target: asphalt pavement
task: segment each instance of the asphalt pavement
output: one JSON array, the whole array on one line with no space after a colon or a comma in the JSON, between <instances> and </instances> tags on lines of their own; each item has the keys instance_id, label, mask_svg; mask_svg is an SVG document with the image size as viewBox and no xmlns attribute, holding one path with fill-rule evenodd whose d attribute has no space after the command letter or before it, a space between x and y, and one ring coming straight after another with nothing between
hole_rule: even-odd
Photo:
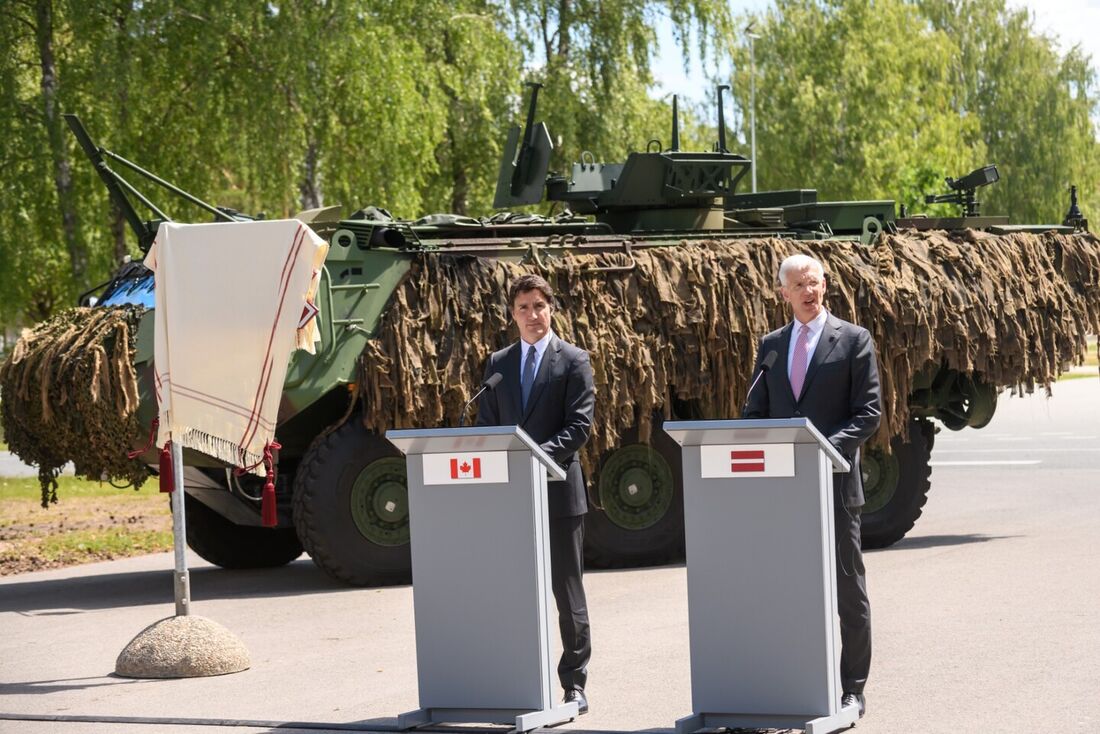
<instances>
[{"instance_id":1,"label":"asphalt pavement","mask_svg":"<svg viewBox=\"0 0 1100 734\"><path fill-rule=\"evenodd\" d=\"M908 537L889 549L867 554L875 645L866 716L854 730L862 734L977 732L1094 732L1100 723L1100 379L1088 378L1057 383L1053 398L1003 396L992 424L982 430L937 435L930 497L923 516ZM238 634L252 654L251 670L215 678L143 681L113 677L115 657L146 626L173 613L170 553L0 579L0 732L99 734L336 731L391 731L399 713L417 708L411 588L347 589L329 580L305 557L283 568L259 572L227 572L191 556L193 612L216 620ZM585 576L595 644L588 691L593 712L559 730L605 732L670 731L676 719L691 713L685 568L675 567L591 572Z\"/></svg>"}]
</instances>

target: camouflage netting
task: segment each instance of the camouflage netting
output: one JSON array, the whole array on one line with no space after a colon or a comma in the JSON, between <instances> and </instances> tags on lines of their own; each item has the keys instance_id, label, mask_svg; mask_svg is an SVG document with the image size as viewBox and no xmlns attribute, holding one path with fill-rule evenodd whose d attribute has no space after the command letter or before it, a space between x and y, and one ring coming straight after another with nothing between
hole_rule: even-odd
<instances>
[{"instance_id":1,"label":"camouflage netting","mask_svg":"<svg viewBox=\"0 0 1100 734\"><path fill-rule=\"evenodd\" d=\"M136 332L141 310L132 308L79 308L68 310L24 333L0 369L0 414L9 448L24 461L38 466L44 507L57 500L57 477L68 460L74 462L77 475L128 481L139 487L149 474L144 465L127 457L133 441L141 432L136 416L139 398L133 363Z\"/></svg>"},{"instance_id":2,"label":"camouflage netting","mask_svg":"<svg viewBox=\"0 0 1100 734\"><path fill-rule=\"evenodd\" d=\"M1100 241L1094 235L992 235L970 231L956 234L911 232L886 237L874 247L839 241L803 242L779 239L692 243L677 247L635 248L636 269L628 272L587 272L590 268L629 264L626 254L572 254L560 260L542 260L562 305L552 321L555 333L591 352L597 395L595 427L586 456L587 469L633 425L643 440L651 433L654 414L670 415L670 397L695 418L739 416L759 337L791 319L774 282L780 261L789 254L808 251L825 261L829 284L827 306L834 314L869 328L877 345L883 385L884 427L874 439L880 445L903 433L908 420L907 400L915 374L930 363L977 374L990 384L1029 391L1050 384L1067 365L1083 360L1087 335L1100 332ZM516 338L505 306L507 283L535 265L432 253L417 261L398 289L361 361L358 384L367 428L456 425L461 408L480 381L487 356Z\"/></svg>"}]
</instances>

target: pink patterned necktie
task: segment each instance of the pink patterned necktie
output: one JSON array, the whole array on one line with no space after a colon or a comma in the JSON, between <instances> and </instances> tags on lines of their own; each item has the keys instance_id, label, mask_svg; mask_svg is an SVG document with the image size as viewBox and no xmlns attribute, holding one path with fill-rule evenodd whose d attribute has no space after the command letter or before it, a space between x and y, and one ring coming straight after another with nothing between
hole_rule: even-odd
<instances>
[{"instance_id":1,"label":"pink patterned necktie","mask_svg":"<svg viewBox=\"0 0 1100 734\"><path fill-rule=\"evenodd\" d=\"M809 331L808 325L803 324L794 347L790 378L791 387L796 400L800 397L803 386L808 365L808 353Z\"/></svg>"}]
</instances>

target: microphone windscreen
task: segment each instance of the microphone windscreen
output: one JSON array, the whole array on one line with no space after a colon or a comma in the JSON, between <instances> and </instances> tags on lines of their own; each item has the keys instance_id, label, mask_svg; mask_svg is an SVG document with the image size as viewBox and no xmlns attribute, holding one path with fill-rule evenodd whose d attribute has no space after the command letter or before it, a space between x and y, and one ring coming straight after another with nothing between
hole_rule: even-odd
<instances>
[{"instance_id":1,"label":"microphone windscreen","mask_svg":"<svg viewBox=\"0 0 1100 734\"><path fill-rule=\"evenodd\" d=\"M761 367L761 371L767 371L773 366L777 359L777 353L774 349L765 356L762 362Z\"/></svg>"},{"instance_id":2,"label":"microphone windscreen","mask_svg":"<svg viewBox=\"0 0 1100 734\"><path fill-rule=\"evenodd\" d=\"M503 379L503 375L498 372L488 377L482 385L490 390L496 389L495 388Z\"/></svg>"}]
</instances>

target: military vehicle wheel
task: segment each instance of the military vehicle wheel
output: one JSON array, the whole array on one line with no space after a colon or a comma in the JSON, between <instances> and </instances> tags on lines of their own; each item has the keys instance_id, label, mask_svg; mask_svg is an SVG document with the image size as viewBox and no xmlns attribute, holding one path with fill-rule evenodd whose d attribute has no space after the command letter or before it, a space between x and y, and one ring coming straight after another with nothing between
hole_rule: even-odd
<instances>
[{"instance_id":1,"label":"military vehicle wheel","mask_svg":"<svg viewBox=\"0 0 1100 734\"><path fill-rule=\"evenodd\" d=\"M185 495L186 540L189 547L205 560L225 569L246 569L275 567L287 564L300 556L303 549L293 528L267 528L235 524L190 495Z\"/></svg>"},{"instance_id":2,"label":"military vehicle wheel","mask_svg":"<svg viewBox=\"0 0 1100 734\"><path fill-rule=\"evenodd\" d=\"M409 583L411 576L407 492L405 459L391 444L353 419L318 441L309 449L298 468L295 481L293 515L298 534L315 564L335 579L356 586Z\"/></svg>"},{"instance_id":3,"label":"military vehicle wheel","mask_svg":"<svg viewBox=\"0 0 1100 734\"><path fill-rule=\"evenodd\" d=\"M905 443L900 435L891 441L892 455L887 455L883 450L872 448L864 451L861 460L865 499L862 515L862 548L869 549L888 547L901 539L913 526L922 513L930 486L931 468L929 464L935 429L930 421L915 419L910 422L909 440Z\"/></svg>"},{"instance_id":4,"label":"military vehicle wheel","mask_svg":"<svg viewBox=\"0 0 1100 734\"><path fill-rule=\"evenodd\" d=\"M655 426L649 444L639 443L636 428L627 432L618 448L605 455L594 483L595 494L603 509L590 511L585 520L586 560L591 567L606 568L664 564L682 557L684 545L683 497L679 447Z\"/></svg>"}]
</instances>

